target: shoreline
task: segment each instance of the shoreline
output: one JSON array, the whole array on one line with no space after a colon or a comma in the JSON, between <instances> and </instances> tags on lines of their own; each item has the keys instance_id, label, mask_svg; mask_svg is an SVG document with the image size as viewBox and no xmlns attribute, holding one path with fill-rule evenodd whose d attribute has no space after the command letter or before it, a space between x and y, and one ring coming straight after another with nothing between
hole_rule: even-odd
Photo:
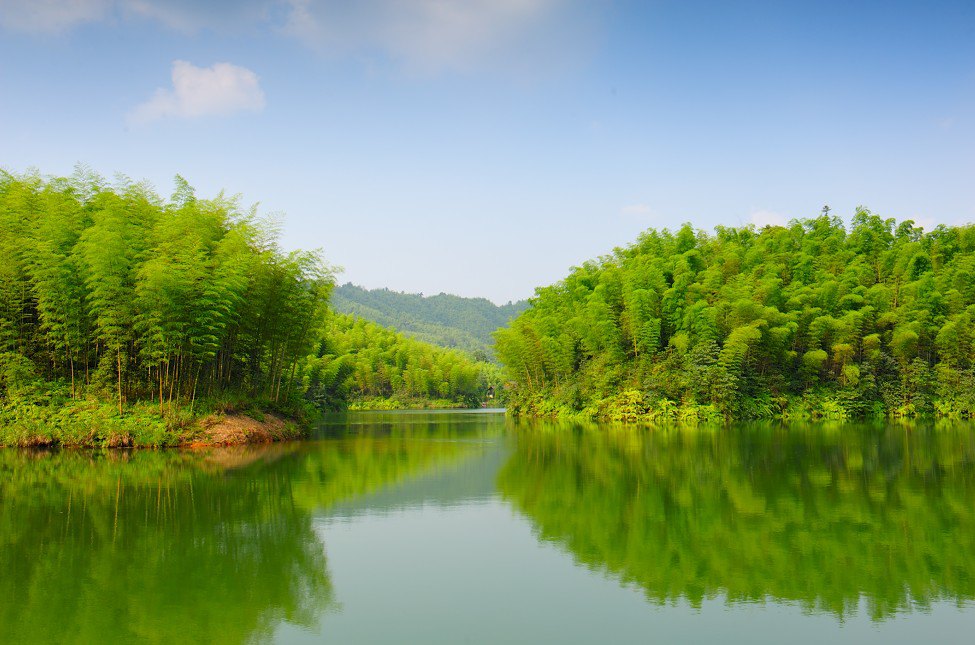
<instances>
[{"instance_id":1,"label":"shoreline","mask_svg":"<svg viewBox=\"0 0 975 645\"><path fill-rule=\"evenodd\" d=\"M194 413L184 408L175 408L162 415L151 405L144 402L129 404L120 416L113 404L100 401L65 401L58 406L27 404L0 408L0 448L158 449L163 448L197 449L234 446L263 445L307 439L315 418L310 412L251 402L229 406L217 406ZM458 411L468 409L455 402L434 400L405 402L391 399L372 399L365 405L350 405L346 412L446 410Z\"/></svg>"},{"instance_id":2,"label":"shoreline","mask_svg":"<svg viewBox=\"0 0 975 645\"><path fill-rule=\"evenodd\" d=\"M91 402L82 405L70 406L53 413L42 406L25 406L17 409L18 414L13 419L7 414L6 425L0 424L0 448L120 448L143 449L176 448L188 449L267 444L304 439L309 433L311 422L275 411L253 408L242 411L231 409L200 414L196 417L184 410L165 418L156 413L148 414L138 408L130 408L121 416L110 407Z\"/></svg>"}]
</instances>

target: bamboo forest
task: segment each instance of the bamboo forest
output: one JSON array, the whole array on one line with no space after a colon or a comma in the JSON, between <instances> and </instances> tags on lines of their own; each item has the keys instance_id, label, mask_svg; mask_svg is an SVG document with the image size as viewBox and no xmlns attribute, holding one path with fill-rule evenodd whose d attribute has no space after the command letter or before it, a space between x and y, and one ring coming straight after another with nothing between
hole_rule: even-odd
<instances>
[{"instance_id":1,"label":"bamboo forest","mask_svg":"<svg viewBox=\"0 0 975 645\"><path fill-rule=\"evenodd\" d=\"M783 418L792 419L934 416L965 419L975 415L975 344L975 225L939 226L927 233L909 221L898 222L859 208L848 229L835 215L794 220L786 226L717 227L712 234L685 225L677 231L647 229L634 244L574 268L564 281L539 289L528 310L497 334L497 352L513 385L509 410L526 415L656 421Z\"/></svg>"},{"instance_id":2,"label":"bamboo forest","mask_svg":"<svg viewBox=\"0 0 975 645\"><path fill-rule=\"evenodd\" d=\"M0 445L54 444L171 445L192 439L197 418L211 411L253 408L279 412L304 424L319 409L339 407L362 398L390 407L415 404L460 405L478 401L497 378L497 368L456 351L436 347L362 321L327 311L335 274L318 251L283 251L277 243L279 225L223 195L201 200L187 182L177 176L175 194L164 200L145 185L122 178L111 184L83 169L67 179L0 173L0 373Z\"/></svg>"}]
</instances>

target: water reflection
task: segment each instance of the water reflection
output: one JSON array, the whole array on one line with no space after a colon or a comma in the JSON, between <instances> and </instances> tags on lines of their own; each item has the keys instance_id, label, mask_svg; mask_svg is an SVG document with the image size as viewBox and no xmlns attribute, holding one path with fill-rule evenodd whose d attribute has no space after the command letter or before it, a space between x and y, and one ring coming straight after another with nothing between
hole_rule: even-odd
<instances>
[{"instance_id":1,"label":"water reflection","mask_svg":"<svg viewBox=\"0 0 975 645\"><path fill-rule=\"evenodd\" d=\"M218 464L225 459L241 460L241 455L205 455L151 452L94 454L85 452L29 453L2 451L0 455L0 599L0 631L9 642L186 642L239 642L266 634L281 620L311 625L332 600L324 551L311 528L308 515L295 507L288 479L239 477Z\"/></svg>"},{"instance_id":2,"label":"water reflection","mask_svg":"<svg viewBox=\"0 0 975 645\"><path fill-rule=\"evenodd\" d=\"M654 611L610 580L636 589L659 607L708 606L707 598L741 607L752 603L797 604L837 625L859 610L888 625L899 611L975 600L975 432L969 427L738 426L733 428L664 430L514 424L495 414L383 414L337 417L324 426L317 441L276 446L189 452L0 451L0 640L14 642L240 642L343 633L357 638L364 620L376 618L380 589L388 600L383 640L394 641L412 625L423 638L492 634L496 641L531 633L571 641L580 629L560 608L577 591L576 615L616 616L615 636L625 621L631 634L643 634ZM558 548L540 549L537 538Z\"/></svg>"},{"instance_id":3,"label":"water reflection","mask_svg":"<svg viewBox=\"0 0 975 645\"><path fill-rule=\"evenodd\" d=\"M722 429L647 430L537 427L517 433L517 449L498 477L502 494L533 522L541 539L562 545L580 563L640 587L651 602L662 604L685 599L698 607L704 598L724 597L731 602L795 601L808 611L824 611L843 617L855 611L862 597L874 621L907 609L928 607L935 599L972 600L975 594L975 435L970 428L741 426Z\"/></svg>"},{"instance_id":4,"label":"water reflection","mask_svg":"<svg viewBox=\"0 0 975 645\"><path fill-rule=\"evenodd\" d=\"M334 603L324 544L313 526L314 515L340 503L453 463L471 452L465 443L363 435L313 443L189 452L0 451L0 633L4 642L239 642L269 640L282 621L314 630Z\"/></svg>"}]
</instances>

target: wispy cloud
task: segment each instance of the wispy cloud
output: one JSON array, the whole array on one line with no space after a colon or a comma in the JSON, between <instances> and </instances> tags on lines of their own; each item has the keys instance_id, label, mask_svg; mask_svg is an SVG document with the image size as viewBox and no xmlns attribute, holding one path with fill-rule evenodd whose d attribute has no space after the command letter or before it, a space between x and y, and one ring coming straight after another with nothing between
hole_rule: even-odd
<instances>
[{"instance_id":1,"label":"wispy cloud","mask_svg":"<svg viewBox=\"0 0 975 645\"><path fill-rule=\"evenodd\" d=\"M87 23L124 19L142 19L158 22L179 31L194 32L204 28L216 29L267 20L273 7L280 4L284 0L210 0L203 2L196 0L0 0L0 26L7 29L32 33L59 33Z\"/></svg>"},{"instance_id":2,"label":"wispy cloud","mask_svg":"<svg viewBox=\"0 0 975 645\"><path fill-rule=\"evenodd\" d=\"M260 112L265 107L266 99L256 74L251 70L228 63L217 63L209 67L198 67L189 62L176 60L172 65L172 88L159 88L149 100L136 108L130 115L129 119L132 124L141 124L164 118L196 118L208 116L223 116L243 111Z\"/></svg>"},{"instance_id":3,"label":"wispy cloud","mask_svg":"<svg viewBox=\"0 0 975 645\"><path fill-rule=\"evenodd\" d=\"M620 209L621 214L629 216L635 216L645 218L652 218L656 215L653 209L648 205L644 203L638 203L634 204L626 205Z\"/></svg>"},{"instance_id":4,"label":"wispy cloud","mask_svg":"<svg viewBox=\"0 0 975 645\"><path fill-rule=\"evenodd\" d=\"M463 2L444 0L364 0L353 3L330 0L288 0L290 10L283 31L297 38L311 48L328 53L379 54L418 72L457 71L508 56L514 51L525 52L526 48L544 48L553 28L559 29L559 10L571 4L565 0L467 0Z\"/></svg>"},{"instance_id":5,"label":"wispy cloud","mask_svg":"<svg viewBox=\"0 0 975 645\"><path fill-rule=\"evenodd\" d=\"M82 24L98 21L106 17L114 4L113 0L0 0L0 25L7 29L36 33L58 33Z\"/></svg>"},{"instance_id":6,"label":"wispy cloud","mask_svg":"<svg viewBox=\"0 0 975 645\"><path fill-rule=\"evenodd\" d=\"M101 22L151 21L190 34L204 29L223 30L249 26L275 30L322 54L387 61L396 67L420 74L465 71L493 67L523 71L569 64L584 57L592 44L601 4L574 0L355 0L191 0L0 0L0 28L35 33L60 33L86 23Z\"/></svg>"},{"instance_id":7,"label":"wispy cloud","mask_svg":"<svg viewBox=\"0 0 975 645\"><path fill-rule=\"evenodd\" d=\"M204 29L221 30L256 24L267 21L274 7L281 4L280 0L117 0L125 15L157 21L175 30L190 33Z\"/></svg>"},{"instance_id":8,"label":"wispy cloud","mask_svg":"<svg viewBox=\"0 0 975 645\"><path fill-rule=\"evenodd\" d=\"M759 228L767 226L785 226L787 223L787 218L780 213L768 210L755 210L750 213L749 222Z\"/></svg>"}]
</instances>

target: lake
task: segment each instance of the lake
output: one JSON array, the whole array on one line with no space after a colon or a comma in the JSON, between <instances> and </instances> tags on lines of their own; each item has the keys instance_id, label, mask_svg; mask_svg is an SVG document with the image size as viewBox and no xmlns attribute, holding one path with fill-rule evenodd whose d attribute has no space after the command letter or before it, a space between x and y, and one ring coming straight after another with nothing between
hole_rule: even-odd
<instances>
[{"instance_id":1,"label":"lake","mask_svg":"<svg viewBox=\"0 0 975 645\"><path fill-rule=\"evenodd\" d=\"M309 442L197 451L0 451L0 643L182 642L383 643L563 643L732 642L969 643L975 633L975 427L970 424L758 424L660 429L514 421L492 411L356 413L331 417Z\"/></svg>"}]
</instances>

